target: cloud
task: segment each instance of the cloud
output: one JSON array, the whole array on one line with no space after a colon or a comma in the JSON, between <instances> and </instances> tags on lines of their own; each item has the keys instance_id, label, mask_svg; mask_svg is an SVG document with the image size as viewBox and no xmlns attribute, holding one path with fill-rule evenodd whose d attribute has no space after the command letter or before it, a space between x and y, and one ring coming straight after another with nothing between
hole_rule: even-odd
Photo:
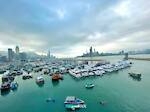
<instances>
[{"instance_id":1,"label":"cloud","mask_svg":"<svg viewBox=\"0 0 150 112\"><path fill-rule=\"evenodd\" d=\"M116 13L120 16L128 16L126 17L130 16L130 12L129 5L131 4L129 0L125 0L127 1L124 1L120 3L116 6L115 5L114 12Z\"/></svg>"},{"instance_id":2,"label":"cloud","mask_svg":"<svg viewBox=\"0 0 150 112\"><path fill-rule=\"evenodd\" d=\"M87 1L81 0L72 1L68 0L57 0L53 1L45 0L42 1L38 0L32 0L34 1L27 0L13 1L5 0L0 2L0 44L1 50L7 50L8 47L14 47L18 44L22 50L29 51L27 50L34 51L40 53L45 53L50 49L52 53L56 54L58 56L73 56L80 55L87 50L90 46L94 46L98 50L102 52L108 52L122 50L131 50L144 49L149 47L150 39L150 7L150 0L137 0L139 1L131 0L92 0L94 1L86 0Z\"/></svg>"},{"instance_id":3,"label":"cloud","mask_svg":"<svg viewBox=\"0 0 150 112\"><path fill-rule=\"evenodd\" d=\"M59 9L56 11L59 18L59 19L63 19L65 17L66 11L63 9Z\"/></svg>"}]
</instances>

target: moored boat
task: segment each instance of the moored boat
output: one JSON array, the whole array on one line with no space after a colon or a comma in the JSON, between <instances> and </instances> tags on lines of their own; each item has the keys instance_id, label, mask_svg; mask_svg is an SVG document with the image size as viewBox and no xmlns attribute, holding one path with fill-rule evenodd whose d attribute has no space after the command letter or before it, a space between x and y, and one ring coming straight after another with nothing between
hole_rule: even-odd
<instances>
[{"instance_id":1,"label":"moored boat","mask_svg":"<svg viewBox=\"0 0 150 112\"><path fill-rule=\"evenodd\" d=\"M10 83L8 82L6 82L0 85L2 86L0 87L1 91L8 90L10 89Z\"/></svg>"},{"instance_id":2,"label":"moored boat","mask_svg":"<svg viewBox=\"0 0 150 112\"><path fill-rule=\"evenodd\" d=\"M61 79L62 81L63 77L61 74L58 73L56 73L52 75L52 80L60 80Z\"/></svg>"},{"instance_id":3,"label":"moored boat","mask_svg":"<svg viewBox=\"0 0 150 112\"><path fill-rule=\"evenodd\" d=\"M76 96L70 96L66 97L64 104L65 104L65 108L68 109L74 110L82 108L86 108L86 105L84 101L80 99L75 97Z\"/></svg>"},{"instance_id":4,"label":"moored boat","mask_svg":"<svg viewBox=\"0 0 150 112\"><path fill-rule=\"evenodd\" d=\"M38 76L36 79L36 83L44 83L44 78L42 76Z\"/></svg>"},{"instance_id":5,"label":"moored boat","mask_svg":"<svg viewBox=\"0 0 150 112\"><path fill-rule=\"evenodd\" d=\"M4 74L6 71L7 70L0 70L0 74Z\"/></svg>"},{"instance_id":6,"label":"moored boat","mask_svg":"<svg viewBox=\"0 0 150 112\"><path fill-rule=\"evenodd\" d=\"M2 81L3 83L6 82L12 82L15 78L16 77L12 76L3 75L2 77Z\"/></svg>"},{"instance_id":7,"label":"moored boat","mask_svg":"<svg viewBox=\"0 0 150 112\"><path fill-rule=\"evenodd\" d=\"M24 80L32 78L32 75L28 74L26 74L22 76L22 80L23 78Z\"/></svg>"}]
</instances>

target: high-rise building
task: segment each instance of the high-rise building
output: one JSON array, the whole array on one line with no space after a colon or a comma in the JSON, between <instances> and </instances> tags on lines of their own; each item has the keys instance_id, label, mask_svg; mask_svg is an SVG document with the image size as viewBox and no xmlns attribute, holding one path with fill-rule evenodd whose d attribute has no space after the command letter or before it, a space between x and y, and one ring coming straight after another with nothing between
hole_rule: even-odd
<instances>
[{"instance_id":1,"label":"high-rise building","mask_svg":"<svg viewBox=\"0 0 150 112\"><path fill-rule=\"evenodd\" d=\"M50 51L49 49L47 56L49 59L50 57Z\"/></svg>"},{"instance_id":2,"label":"high-rise building","mask_svg":"<svg viewBox=\"0 0 150 112\"><path fill-rule=\"evenodd\" d=\"M128 60L128 53L125 53L125 55L124 60Z\"/></svg>"},{"instance_id":3,"label":"high-rise building","mask_svg":"<svg viewBox=\"0 0 150 112\"><path fill-rule=\"evenodd\" d=\"M8 61L13 61L13 51L10 47L8 50Z\"/></svg>"},{"instance_id":4,"label":"high-rise building","mask_svg":"<svg viewBox=\"0 0 150 112\"><path fill-rule=\"evenodd\" d=\"M16 46L15 50L17 55L18 53L19 55L19 46Z\"/></svg>"},{"instance_id":5,"label":"high-rise building","mask_svg":"<svg viewBox=\"0 0 150 112\"><path fill-rule=\"evenodd\" d=\"M93 48L91 46L90 48L90 58L92 56L93 52Z\"/></svg>"}]
</instances>

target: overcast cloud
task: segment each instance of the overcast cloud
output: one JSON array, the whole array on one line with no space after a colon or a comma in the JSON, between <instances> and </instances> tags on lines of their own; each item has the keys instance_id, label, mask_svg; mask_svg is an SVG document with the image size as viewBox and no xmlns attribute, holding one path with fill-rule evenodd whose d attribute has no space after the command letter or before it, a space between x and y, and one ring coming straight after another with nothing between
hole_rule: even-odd
<instances>
[{"instance_id":1,"label":"overcast cloud","mask_svg":"<svg viewBox=\"0 0 150 112\"><path fill-rule=\"evenodd\" d=\"M49 49L55 55L60 57L65 56L75 56L80 55L84 52L91 46L95 47L97 51L104 52L113 52L121 50L138 50L143 49L150 48L150 0L0 0L0 49L1 51L5 50L6 51L9 46L13 48L18 44L22 51L33 51L39 53L46 53Z\"/></svg>"}]
</instances>

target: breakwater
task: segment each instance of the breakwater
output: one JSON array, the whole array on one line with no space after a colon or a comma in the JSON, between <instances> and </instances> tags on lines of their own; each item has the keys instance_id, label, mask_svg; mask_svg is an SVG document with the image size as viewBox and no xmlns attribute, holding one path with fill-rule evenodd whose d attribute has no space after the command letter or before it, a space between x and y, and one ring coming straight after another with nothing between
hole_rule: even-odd
<instances>
[{"instance_id":1,"label":"breakwater","mask_svg":"<svg viewBox=\"0 0 150 112\"><path fill-rule=\"evenodd\" d=\"M139 57L141 58L137 57L130 57L127 59L132 60L141 60L150 61L150 58L143 58Z\"/></svg>"}]
</instances>

